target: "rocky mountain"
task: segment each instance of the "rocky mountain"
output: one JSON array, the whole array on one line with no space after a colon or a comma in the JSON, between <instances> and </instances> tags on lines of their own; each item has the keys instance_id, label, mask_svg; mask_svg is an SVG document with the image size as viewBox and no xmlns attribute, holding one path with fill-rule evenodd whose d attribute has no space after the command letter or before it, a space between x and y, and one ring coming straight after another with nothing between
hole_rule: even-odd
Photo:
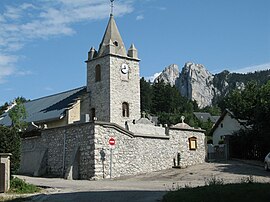
<instances>
[{"instance_id":1,"label":"rocky mountain","mask_svg":"<svg viewBox=\"0 0 270 202\"><path fill-rule=\"evenodd\" d=\"M267 82L270 78L270 66L268 70L260 71L252 73L245 74L235 73L231 73L226 70L220 73L214 75L209 72L203 65L189 62L184 65L181 72L180 72L177 65L173 64L165 68L161 74L153 82L163 81L173 86L174 85L178 88L182 96L184 96L192 100L196 100L200 108L206 107L211 105L216 102L223 97L229 92L234 89L241 89L245 88L246 83L252 80L256 80L258 84L263 84Z\"/></svg>"},{"instance_id":2,"label":"rocky mountain","mask_svg":"<svg viewBox=\"0 0 270 202\"><path fill-rule=\"evenodd\" d=\"M186 63L182 70L176 85L180 91L181 95L188 98L192 100L196 100L199 107L202 108L208 106L212 104L212 100L216 92L216 90L214 86L213 85L213 81L214 77L204 66L200 64L196 64L189 62L190 63Z\"/></svg>"},{"instance_id":3,"label":"rocky mountain","mask_svg":"<svg viewBox=\"0 0 270 202\"><path fill-rule=\"evenodd\" d=\"M175 85L175 81L179 78L180 75L179 68L176 64L172 64L165 68L159 76L155 78L155 82L162 81L166 83L169 83L171 86Z\"/></svg>"}]
</instances>

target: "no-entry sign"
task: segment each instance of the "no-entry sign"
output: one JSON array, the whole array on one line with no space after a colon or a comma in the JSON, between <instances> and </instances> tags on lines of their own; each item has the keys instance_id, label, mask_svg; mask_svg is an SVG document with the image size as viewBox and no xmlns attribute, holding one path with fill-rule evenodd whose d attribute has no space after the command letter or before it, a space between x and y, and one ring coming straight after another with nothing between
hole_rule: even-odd
<instances>
[{"instance_id":1,"label":"no-entry sign","mask_svg":"<svg viewBox=\"0 0 270 202\"><path fill-rule=\"evenodd\" d=\"M112 136L109 140L109 144L112 146L116 145L115 144L115 140Z\"/></svg>"}]
</instances>

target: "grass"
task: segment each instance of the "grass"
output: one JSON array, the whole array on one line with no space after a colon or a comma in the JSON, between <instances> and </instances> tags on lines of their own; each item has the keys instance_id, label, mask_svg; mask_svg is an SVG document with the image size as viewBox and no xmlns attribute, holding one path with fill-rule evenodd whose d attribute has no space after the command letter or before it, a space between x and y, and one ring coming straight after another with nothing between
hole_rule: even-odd
<instances>
[{"instance_id":1,"label":"grass","mask_svg":"<svg viewBox=\"0 0 270 202\"><path fill-rule=\"evenodd\" d=\"M0 202L5 201L16 202L29 201L29 198L26 197L29 195L22 195L25 194L30 194L40 192L41 190L40 188L34 185L27 183L23 180L16 177L10 180L10 189L5 195L1 196L0 197Z\"/></svg>"},{"instance_id":2,"label":"grass","mask_svg":"<svg viewBox=\"0 0 270 202\"><path fill-rule=\"evenodd\" d=\"M270 183L258 183L254 182L253 176L245 179L242 179L240 183L236 184L223 184L223 180L215 178L205 181L205 186L201 187L192 188L190 187L180 188L176 190L172 190L166 194L163 198L163 202L229 202L255 202L253 201L260 202L270 202Z\"/></svg>"},{"instance_id":3,"label":"grass","mask_svg":"<svg viewBox=\"0 0 270 202\"><path fill-rule=\"evenodd\" d=\"M10 191L9 189L8 193L25 194L35 193L40 191L41 189L38 187L34 185L27 183L23 180L16 177L14 178L12 178L10 182Z\"/></svg>"}]
</instances>

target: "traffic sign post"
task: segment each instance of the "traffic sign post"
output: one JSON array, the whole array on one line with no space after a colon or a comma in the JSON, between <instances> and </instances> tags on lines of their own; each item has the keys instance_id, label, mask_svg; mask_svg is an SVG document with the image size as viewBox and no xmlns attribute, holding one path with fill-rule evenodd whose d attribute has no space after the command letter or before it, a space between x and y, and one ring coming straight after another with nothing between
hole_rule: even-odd
<instances>
[{"instance_id":1,"label":"traffic sign post","mask_svg":"<svg viewBox=\"0 0 270 202\"><path fill-rule=\"evenodd\" d=\"M111 136L109 140L110 150L110 180L112 176L112 155L113 151L112 150L115 145L115 139L112 137Z\"/></svg>"}]
</instances>

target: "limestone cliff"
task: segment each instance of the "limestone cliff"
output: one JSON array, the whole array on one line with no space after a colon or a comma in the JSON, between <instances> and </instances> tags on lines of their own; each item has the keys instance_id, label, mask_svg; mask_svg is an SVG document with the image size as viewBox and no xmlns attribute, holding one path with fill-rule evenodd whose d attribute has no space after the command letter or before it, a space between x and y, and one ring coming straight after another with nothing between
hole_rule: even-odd
<instances>
[{"instance_id":1,"label":"limestone cliff","mask_svg":"<svg viewBox=\"0 0 270 202\"><path fill-rule=\"evenodd\" d=\"M203 65L189 62L183 66L181 73L180 72L177 65L173 64L165 68L162 72L153 82L163 81L166 83L170 83L171 86L175 85L179 90L182 96L184 96L192 100L196 100L200 108L206 107L216 103L229 93L231 91L235 89L244 89L248 81L254 80L260 85L264 84L269 80L270 76L270 69L268 70L256 71L258 72L244 74L238 73L231 73L226 70L214 75L209 72Z\"/></svg>"},{"instance_id":2,"label":"limestone cliff","mask_svg":"<svg viewBox=\"0 0 270 202\"><path fill-rule=\"evenodd\" d=\"M170 65L164 69L160 75L156 78L155 78L154 82L162 81L166 83L169 83L171 86L175 85L176 80L179 78L179 68L176 64L172 64Z\"/></svg>"},{"instance_id":3,"label":"limestone cliff","mask_svg":"<svg viewBox=\"0 0 270 202\"><path fill-rule=\"evenodd\" d=\"M196 100L200 108L211 105L213 97L215 93L214 90L214 86L212 85L213 81L213 75L209 72L208 72L204 66L200 64L196 64L189 62L182 68L182 72L180 73L178 66L174 64L170 65L164 69L160 75L156 78L155 78L154 82L162 81L168 83L172 86L175 85L179 90L182 96L186 97L192 100Z\"/></svg>"},{"instance_id":4,"label":"limestone cliff","mask_svg":"<svg viewBox=\"0 0 270 202\"><path fill-rule=\"evenodd\" d=\"M190 62L185 64L183 68L176 86L179 88L181 95L186 97L192 100L196 100L198 104L199 107L202 108L208 106L212 104L212 100L216 92L216 90L213 85L213 79L214 77L203 65L199 64L195 64Z\"/></svg>"}]
</instances>

